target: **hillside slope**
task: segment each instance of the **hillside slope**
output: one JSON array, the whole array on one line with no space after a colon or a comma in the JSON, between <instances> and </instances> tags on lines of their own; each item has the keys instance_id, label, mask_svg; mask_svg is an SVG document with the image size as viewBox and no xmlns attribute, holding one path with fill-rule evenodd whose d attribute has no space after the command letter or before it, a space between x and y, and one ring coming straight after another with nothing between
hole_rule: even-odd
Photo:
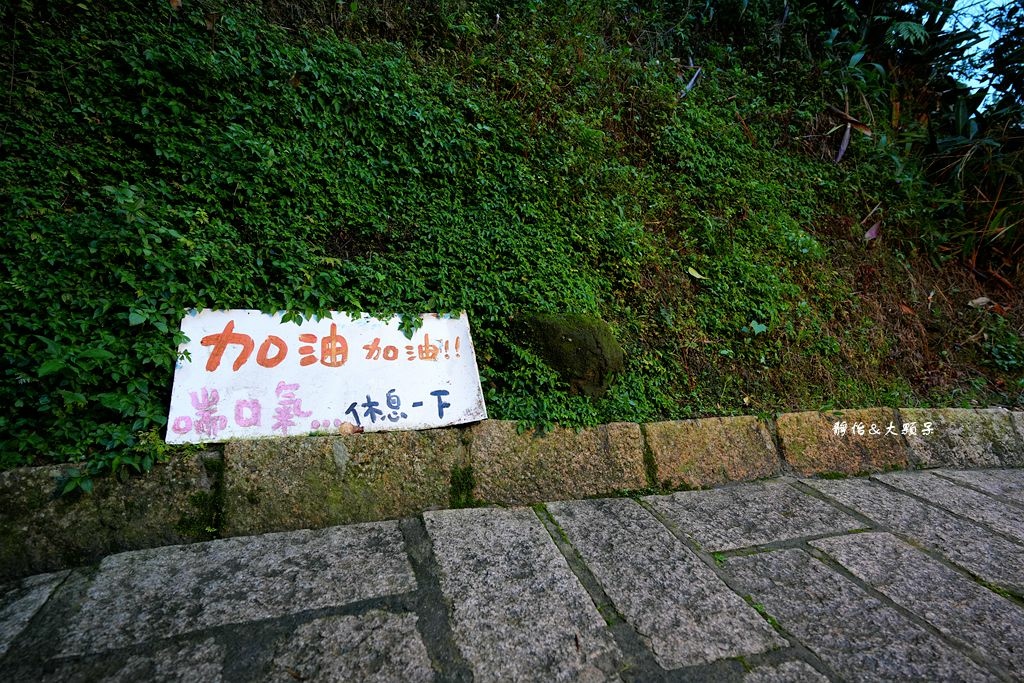
<instances>
[{"instance_id":1,"label":"hillside slope","mask_svg":"<svg viewBox=\"0 0 1024 683\"><path fill-rule=\"evenodd\" d=\"M573 12L528 2L516 13L482 3L428 3L409 13L390 3L185 3L179 10L154 1L112 10L75 3L23 3L3 17L11 48L0 163L4 239L0 323L3 363L0 465L86 459L92 472L129 465L146 470L159 457L181 317L190 308L256 308L308 316L330 310L392 314L466 310L470 316L490 415L543 425L876 405L1021 404L1024 359L1018 294L995 280L980 282L928 245L947 220L941 194L885 141L885 121L873 121L872 137L854 133L842 155L842 73L823 71L784 40L753 48L721 35L700 40L673 33L670 13L642 13L621 2L582 2ZM626 368L602 399L575 395L518 335L517 318L524 311L587 313L607 320L625 351ZM993 303L970 307L982 295Z\"/></svg>"}]
</instances>

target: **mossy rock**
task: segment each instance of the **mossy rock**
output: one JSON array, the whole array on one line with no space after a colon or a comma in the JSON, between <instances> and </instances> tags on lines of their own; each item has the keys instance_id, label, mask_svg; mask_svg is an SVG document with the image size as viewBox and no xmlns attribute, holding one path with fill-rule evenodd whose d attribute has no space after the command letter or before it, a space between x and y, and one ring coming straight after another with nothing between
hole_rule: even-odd
<instances>
[{"instance_id":1,"label":"mossy rock","mask_svg":"<svg viewBox=\"0 0 1024 683\"><path fill-rule=\"evenodd\" d=\"M622 371L624 364L624 354L609 325L599 318L577 314L528 313L517 320L525 344L555 370L563 381L567 382L573 392L593 397L601 396L605 393L614 375Z\"/></svg>"}]
</instances>

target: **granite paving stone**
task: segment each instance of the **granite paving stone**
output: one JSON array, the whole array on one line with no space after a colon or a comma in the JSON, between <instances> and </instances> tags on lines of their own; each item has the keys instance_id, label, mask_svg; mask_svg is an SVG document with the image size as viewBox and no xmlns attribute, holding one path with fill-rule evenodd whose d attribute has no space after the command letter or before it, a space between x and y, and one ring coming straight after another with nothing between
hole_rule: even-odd
<instances>
[{"instance_id":1,"label":"granite paving stone","mask_svg":"<svg viewBox=\"0 0 1024 683\"><path fill-rule=\"evenodd\" d=\"M578 430L556 427L544 434L533 431L520 432L517 421L486 420L469 428L466 432L476 488L473 494L480 500L507 505L525 505L553 500L571 499L612 493L616 491L640 489L648 485L644 463L644 444L640 426L634 423L614 423Z\"/></svg>"},{"instance_id":2,"label":"granite paving stone","mask_svg":"<svg viewBox=\"0 0 1024 683\"><path fill-rule=\"evenodd\" d=\"M937 469L837 480L777 480L659 496L546 502L544 508L480 508L425 512L422 517L127 551L89 566L0 583L0 681L60 682L373 680L580 681L630 680L781 681L955 681L1024 680L1024 470L961 471Z\"/></svg>"},{"instance_id":3,"label":"granite paving stone","mask_svg":"<svg viewBox=\"0 0 1024 683\"><path fill-rule=\"evenodd\" d=\"M1024 508L1019 508L999 501L988 496L929 473L913 472L901 472L879 475L874 478L892 486L926 499L930 503L975 521L980 522L1019 541L1024 541Z\"/></svg>"},{"instance_id":4,"label":"granite paving stone","mask_svg":"<svg viewBox=\"0 0 1024 683\"><path fill-rule=\"evenodd\" d=\"M1024 469L955 470L940 469L931 471L936 475L962 482L991 494L1001 496L1010 500L1024 504Z\"/></svg>"},{"instance_id":5,"label":"granite paving stone","mask_svg":"<svg viewBox=\"0 0 1024 683\"><path fill-rule=\"evenodd\" d=\"M81 657L58 657L42 665L38 662L8 662L11 666L0 670L0 680L39 683L93 683L100 680L106 683L134 683L144 681L187 683L198 681L218 683L224 679L225 648L212 637L200 638L153 648L144 647L135 652L131 651L98 654Z\"/></svg>"},{"instance_id":6,"label":"granite paving stone","mask_svg":"<svg viewBox=\"0 0 1024 683\"><path fill-rule=\"evenodd\" d=\"M471 667L476 681L534 680L585 681L615 680L621 656L601 616L535 513L528 508L507 509L471 509L424 513L424 518L440 570L440 586L451 607L451 624L456 643Z\"/></svg>"},{"instance_id":7,"label":"granite paving stone","mask_svg":"<svg viewBox=\"0 0 1024 683\"><path fill-rule=\"evenodd\" d=\"M414 614L392 614L378 610L372 610L362 615L322 618L300 625L291 636L277 648L266 680L283 683L306 680L380 682L402 681L406 682L434 680L434 673L425 647L416 627L417 620Z\"/></svg>"},{"instance_id":8,"label":"granite paving stone","mask_svg":"<svg viewBox=\"0 0 1024 683\"><path fill-rule=\"evenodd\" d=\"M222 680L222 671L225 655L224 648L211 638L201 642L189 645L183 648L174 646L163 649L151 655L130 655L122 666L111 676L103 679L112 683L134 683L140 681L174 681L183 683L198 681L217 683Z\"/></svg>"},{"instance_id":9,"label":"granite paving stone","mask_svg":"<svg viewBox=\"0 0 1024 683\"><path fill-rule=\"evenodd\" d=\"M233 536L391 519L449 503L451 470L469 465L468 454L457 429L381 432L333 436L230 441L224 445L224 507L221 531L224 536Z\"/></svg>"},{"instance_id":10,"label":"granite paving stone","mask_svg":"<svg viewBox=\"0 0 1024 683\"><path fill-rule=\"evenodd\" d=\"M978 584L887 533L865 533L810 542L834 558L855 575L899 604L926 620L945 634L978 649L994 659L1009 670L1024 672L1024 609Z\"/></svg>"},{"instance_id":11,"label":"granite paving stone","mask_svg":"<svg viewBox=\"0 0 1024 683\"><path fill-rule=\"evenodd\" d=\"M204 452L185 456L175 456L165 464L157 464L145 477L130 477L123 482L117 477L96 477L92 493L84 496L61 496L58 485L76 464L17 468L0 473L0 581L92 563L109 554L122 551L184 543L204 538L205 528L215 523L209 502L215 489L215 480L207 471L207 461L215 454Z\"/></svg>"},{"instance_id":12,"label":"granite paving stone","mask_svg":"<svg viewBox=\"0 0 1024 683\"><path fill-rule=\"evenodd\" d=\"M766 665L754 668L743 677L743 683L827 683L828 678L806 663L799 661L790 661L776 666Z\"/></svg>"},{"instance_id":13,"label":"granite paving stone","mask_svg":"<svg viewBox=\"0 0 1024 683\"><path fill-rule=\"evenodd\" d=\"M0 591L0 659L6 653L12 642L46 601L54 590L69 573L65 571L55 573L32 576L6 584Z\"/></svg>"},{"instance_id":14,"label":"granite paving stone","mask_svg":"<svg viewBox=\"0 0 1024 683\"><path fill-rule=\"evenodd\" d=\"M788 413L777 416L776 425L784 459L797 472L803 475L830 473L858 474L864 472L884 471L896 467L905 467L908 461L908 449L897 428L895 411L886 407L860 410ZM872 425L881 433L871 434Z\"/></svg>"},{"instance_id":15,"label":"granite paving stone","mask_svg":"<svg viewBox=\"0 0 1024 683\"><path fill-rule=\"evenodd\" d=\"M974 523L956 517L936 507L922 503L910 497L869 481L859 480L826 481L806 480L807 484L853 508L894 532L905 535L926 546L936 550L961 567L984 579L1001 585L1019 594L1024 594L1024 547L995 534Z\"/></svg>"},{"instance_id":16,"label":"granite paving stone","mask_svg":"<svg viewBox=\"0 0 1024 683\"><path fill-rule=\"evenodd\" d=\"M725 585L717 575L641 506L631 499L605 499L548 504L548 508L616 607L650 645L659 664L666 669L711 662L718 659L758 653L787 645L763 618Z\"/></svg>"},{"instance_id":17,"label":"granite paving stone","mask_svg":"<svg viewBox=\"0 0 1024 683\"><path fill-rule=\"evenodd\" d=\"M671 495L645 497L645 501L708 551L724 551L795 538L857 529L863 526L860 522L824 502L780 482L728 487L704 491L679 492Z\"/></svg>"},{"instance_id":18,"label":"granite paving stone","mask_svg":"<svg viewBox=\"0 0 1024 683\"><path fill-rule=\"evenodd\" d=\"M1021 439L1022 444L1024 444L1024 411L1011 411L1010 414L1011 421L1018 435Z\"/></svg>"},{"instance_id":19,"label":"granite paving stone","mask_svg":"<svg viewBox=\"0 0 1024 683\"><path fill-rule=\"evenodd\" d=\"M657 482L666 487L677 487L683 484L690 488L699 488L721 483L770 477L778 474L781 467L781 460L772 437L765 423L752 415L650 423L642 426L645 439L654 461Z\"/></svg>"},{"instance_id":20,"label":"granite paving stone","mask_svg":"<svg viewBox=\"0 0 1024 683\"><path fill-rule=\"evenodd\" d=\"M729 559L726 565L741 589L778 621L782 628L791 633L843 678L853 681L875 682L880 681L997 680L992 675L890 606L885 605L848 579L836 573L800 549L788 549Z\"/></svg>"},{"instance_id":21,"label":"granite paving stone","mask_svg":"<svg viewBox=\"0 0 1024 683\"><path fill-rule=\"evenodd\" d=\"M1010 412L1001 408L975 410L950 408L940 409L901 409L899 413L903 424L915 423L916 429L905 437L914 463L919 467L990 467L1004 465L1024 465L1024 448ZM931 423L931 434L925 434L925 423Z\"/></svg>"},{"instance_id":22,"label":"granite paving stone","mask_svg":"<svg viewBox=\"0 0 1024 683\"><path fill-rule=\"evenodd\" d=\"M79 612L68 626L63 641L63 654L95 652L218 625L249 622L310 609L342 605L358 600L415 590L416 584L397 522L361 524L315 531L300 531L125 553L104 559Z\"/></svg>"}]
</instances>

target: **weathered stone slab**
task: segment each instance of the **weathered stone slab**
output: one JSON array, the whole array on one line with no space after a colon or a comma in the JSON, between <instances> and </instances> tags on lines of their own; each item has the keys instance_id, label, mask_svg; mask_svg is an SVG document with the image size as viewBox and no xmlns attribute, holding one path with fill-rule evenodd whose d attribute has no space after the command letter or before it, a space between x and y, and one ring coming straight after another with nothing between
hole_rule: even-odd
<instances>
[{"instance_id":1,"label":"weathered stone slab","mask_svg":"<svg viewBox=\"0 0 1024 683\"><path fill-rule=\"evenodd\" d=\"M908 467L908 453L906 445L899 431L895 410L875 409L837 411L826 413L812 412L790 413L779 415L776 422L784 459L796 471L805 476L826 473L858 474ZM838 423L846 428L845 433L837 434L834 427ZM881 434L870 434L873 424ZM887 434L891 427L894 432ZM863 426L863 434L858 433Z\"/></svg>"},{"instance_id":2,"label":"weathered stone slab","mask_svg":"<svg viewBox=\"0 0 1024 683\"><path fill-rule=\"evenodd\" d=\"M828 679L812 667L804 662L800 661L791 661L775 666L766 665L754 668L743 677L743 683L828 683Z\"/></svg>"},{"instance_id":3,"label":"weathered stone slab","mask_svg":"<svg viewBox=\"0 0 1024 683\"><path fill-rule=\"evenodd\" d=\"M429 512L423 515L440 569L440 585L451 606L451 623L455 641L479 681L534 680L615 680L620 654L601 616L532 509L476 509Z\"/></svg>"},{"instance_id":4,"label":"weathered stone slab","mask_svg":"<svg viewBox=\"0 0 1024 683\"><path fill-rule=\"evenodd\" d=\"M214 524L212 500L214 484L204 465L205 453L173 457L167 464L157 464L150 473L121 482L111 477L96 478L92 494L61 497L59 483L67 475L70 465L22 468L0 472L0 581L90 563L107 554L125 550L191 542L211 538L207 528Z\"/></svg>"},{"instance_id":5,"label":"weathered stone slab","mask_svg":"<svg viewBox=\"0 0 1024 683\"><path fill-rule=\"evenodd\" d=\"M908 409L899 409L900 416L903 423L917 423L917 434L908 434L906 438L909 446L912 461L918 468L947 467L967 468L982 467L1017 466L1024 465L1024 444L1014 427L1009 411L1000 408L979 410L961 409ZM929 436L923 434L925 423L930 423L933 431Z\"/></svg>"},{"instance_id":6,"label":"weathered stone slab","mask_svg":"<svg viewBox=\"0 0 1024 683\"><path fill-rule=\"evenodd\" d=\"M872 482L861 480L827 481L806 480L806 483L861 513L892 531L911 538L916 542L938 551L951 561L988 581L998 584L1024 596L1024 547L1003 538L973 523L958 518L938 508L925 504Z\"/></svg>"},{"instance_id":7,"label":"weathered stone slab","mask_svg":"<svg viewBox=\"0 0 1024 683\"><path fill-rule=\"evenodd\" d=\"M666 488L685 486L692 488L702 488L726 482L750 480L774 476L780 472L781 462L772 437L764 423L752 416L741 416L651 423L642 425L647 445L653 456L657 473L657 481Z\"/></svg>"},{"instance_id":8,"label":"weathered stone slab","mask_svg":"<svg viewBox=\"0 0 1024 683\"><path fill-rule=\"evenodd\" d=\"M533 432L517 433L517 422L489 420L468 429L471 457L477 497L488 502L517 505L614 493L621 490L635 490L647 486L643 455L643 443L639 425L631 423L615 423L578 431L557 427L543 437Z\"/></svg>"},{"instance_id":9,"label":"weathered stone slab","mask_svg":"<svg viewBox=\"0 0 1024 683\"><path fill-rule=\"evenodd\" d=\"M926 499L929 503L986 525L1019 541L1024 542L1024 509L1007 504L929 473L919 472L902 472L875 476L876 479L894 487Z\"/></svg>"},{"instance_id":10,"label":"weathered stone slab","mask_svg":"<svg viewBox=\"0 0 1024 683\"><path fill-rule=\"evenodd\" d=\"M0 659L6 653L12 641L25 627L38 610L46 601L54 590L67 576L67 572L56 573L33 576L8 584L0 589Z\"/></svg>"},{"instance_id":11,"label":"weathered stone slab","mask_svg":"<svg viewBox=\"0 0 1024 683\"><path fill-rule=\"evenodd\" d=\"M944 634L992 658L1009 671L1024 672L1024 609L902 542L888 533L868 533L813 541L812 545L831 555L855 575L896 602L932 624Z\"/></svg>"},{"instance_id":12,"label":"weathered stone slab","mask_svg":"<svg viewBox=\"0 0 1024 683\"><path fill-rule=\"evenodd\" d=\"M708 551L723 551L825 533L834 533L861 528L863 524L835 508L783 483L772 482L700 491L681 492L665 496L651 496L643 499Z\"/></svg>"},{"instance_id":13,"label":"weathered stone slab","mask_svg":"<svg viewBox=\"0 0 1024 683\"><path fill-rule=\"evenodd\" d=\"M730 559L726 565L741 589L791 633L843 678L851 680L878 681L997 680L984 670L894 609L885 605L848 580L800 550L781 550Z\"/></svg>"},{"instance_id":14,"label":"weathered stone slab","mask_svg":"<svg viewBox=\"0 0 1024 683\"><path fill-rule=\"evenodd\" d=\"M126 553L104 559L90 586L79 613L67 624L62 642L64 655L98 652L213 626L251 622L309 609L343 605L353 601L414 590L417 586L397 523L372 523L314 531L301 531Z\"/></svg>"},{"instance_id":15,"label":"weathered stone slab","mask_svg":"<svg viewBox=\"0 0 1024 683\"><path fill-rule=\"evenodd\" d=\"M358 681L389 683L393 681L433 681L434 675L427 652L416 626L417 620L414 614L398 615L372 609L363 615L322 618L300 625L291 637L277 647L266 681L293 683L297 680Z\"/></svg>"},{"instance_id":16,"label":"weathered stone slab","mask_svg":"<svg viewBox=\"0 0 1024 683\"><path fill-rule=\"evenodd\" d=\"M447 507L449 500L452 469L468 465L468 455L457 429L439 429L415 432L384 432L328 437L312 437L228 442L225 446L224 518L223 533L229 536L308 528L319 528L339 524L395 518L416 513L431 507Z\"/></svg>"},{"instance_id":17,"label":"weathered stone slab","mask_svg":"<svg viewBox=\"0 0 1024 683\"><path fill-rule=\"evenodd\" d=\"M658 663L667 669L712 662L719 659L758 653L787 645L766 622L660 523L632 499L620 499L551 503L547 507L617 609L649 644Z\"/></svg>"},{"instance_id":18,"label":"weathered stone slab","mask_svg":"<svg viewBox=\"0 0 1024 683\"><path fill-rule=\"evenodd\" d=\"M225 654L225 648L212 639L206 640L183 647L172 646L161 650L151 655L130 655L121 667L111 677L103 679L120 683L133 683L139 681L178 681L182 683L201 680L214 682L221 681Z\"/></svg>"},{"instance_id":19,"label":"weathered stone slab","mask_svg":"<svg viewBox=\"0 0 1024 683\"><path fill-rule=\"evenodd\" d=\"M990 494L999 496L1024 504L1024 469L1018 470L974 470L962 471L941 469L933 471L937 475L967 484Z\"/></svg>"},{"instance_id":20,"label":"weathered stone slab","mask_svg":"<svg viewBox=\"0 0 1024 683\"><path fill-rule=\"evenodd\" d=\"M181 683L200 681L215 683L223 680L225 648L214 639L199 637L163 647L148 648L81 657L59 657L46 662L17 661L8 671L0 670L0 674L8 676L3 680L20 681L32 681L36 683L91 683L98 681L117 683L135 683L141 681L161 681Z\"/></svg>"},{"instance_id":21,"label":"weathered stone slab","mask_svg":"<svg viewBox=\"0 0 1024 683\"><path fill-rule=\"evenodd\" d=\"M1024 411L1011 411L1010 416L1012 424L1013 424L1019 438L1024 442Z\"/></svg>"}]
</instances>

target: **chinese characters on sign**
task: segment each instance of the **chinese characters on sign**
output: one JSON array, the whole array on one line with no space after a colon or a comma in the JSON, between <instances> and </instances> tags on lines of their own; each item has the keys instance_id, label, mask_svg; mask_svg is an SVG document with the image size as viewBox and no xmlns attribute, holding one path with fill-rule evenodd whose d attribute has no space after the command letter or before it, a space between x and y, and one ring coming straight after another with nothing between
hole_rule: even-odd
<instances>
[{"instance_id":1,"label":"chinese characters on sign","mask_svg":"<svg viewBox=\"0 0 1024 683\"><path fill-rule=\"evenodd\" d=\"M298 435L321 431L336 431L345 424L368 431L431 428L486 419L486 414L467 317L451 318L423 315L423 325L410 340L400 332L398 318L386 321L334 312L330 318L298 324L281 322L281 317L248 310L206 311L187 316L182 322L182 331L191 339L178 350L184 358L176 367L166 441L173 443L224 441L233 438Z\"/></svg>"},{"instance_id":2,"label":"chinese characters on sign","mask_svg":"<svg viewBox=\"0 0 1024 683\"><path fill-rule=\"evenodd\" d=\"M864 436L865 434L873 436L895 436L899 435L908 436L920 435L927 436L933 434L935 430L932 422L923 422L922 428L918 430L917 422L902 423L902 427L897 427L895 423L891 421L884 428L884 432L877 424L873 423L868 427L862 422L854 422L849 424L845 421L836 421L833 426L833 433L837 436Z\"/></svg>"}]
</instances>

